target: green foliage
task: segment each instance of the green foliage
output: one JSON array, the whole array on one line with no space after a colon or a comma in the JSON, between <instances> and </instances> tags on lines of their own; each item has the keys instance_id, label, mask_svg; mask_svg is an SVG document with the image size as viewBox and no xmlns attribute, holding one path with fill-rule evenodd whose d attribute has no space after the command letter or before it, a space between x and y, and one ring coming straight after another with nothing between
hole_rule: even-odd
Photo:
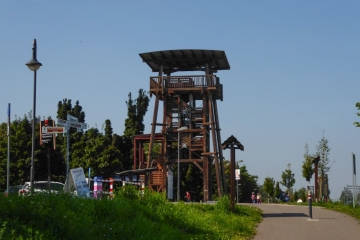
<instances>
[{"instance_id":1,"label":"green foliage","mask_svg":"<svg viewBox=\"0 0 360 240\"><path fill-rule=\"evenodd\" d=\"M228 196L223 196L225 197L222 197L217 201L215 206L217 210L223 211L229 213L231 212L231 204L230 200Z\"/></svg>"},{"instance_id":2,"label":"green foliage","mask_svg":"<svg viewBox=\"0 0 360 240\"><path fill-rule=\"evenodd\" d=\"M133 160L132 155L132 139L128 137L124 137L113 133L111 122L108 118L104 125L104 133L100 133L97 128L88 129L85 133L79 132L74 128L70 129L70 168L82 167L86 170L91 167L93 175L102 176L105 178L112 177L115 172L119 172L125 169L131 169ZM32 126L32 116L31 112L22 118L18 118L11 122L10 133L11 148L10 151L11 160L10 165L10 185L24 184L24 182L29 181L31 156L32 136L31 138ZM56 139L56 150L50 150L50 160L51 180L56 181L65 182L67 137L59 133ZM35 180L46 180L48 176L48 168L47 148L40 145L39 125L40 117L37 117L35 127L35 154L34 158L35 176ZM57 109L57 118L67 120L67 113L78 118L79 122L85 122L85 113L77 100L74 106L71 99L64 99L58 102ZM7 123L0 123L0 189L4 189L6 185L7 149ZM136 123L134 127L138 128L137 133L142 133L144 129L143 118L147 109L149 99L144 92L140 89L139 97L136 101Z\"/></svg>"},{"instance_id":3,"label":"green foliage","mask_svg":"<svg viewBox=\"0 0 360 240\"><path fill-rule=\"evenodd\" d=\"M296 191L298 199L295 200L301 199L304 203L305 202L307 201L307 192L306 188L303 187Z\"/></svg>"},{"instance_id":4,"label":"green foliage","mask_svg":"<svg viewBox=\"0 0 360 240\"><path fill-rule=\"evenodd\" d=\"M240 167L240 175L239 186L239 202L251 202L251 194L254 190L258 188L258 182L257 184L258 178L258 176L256 175L251 175L246 168L246 165L244 165Z\"/></svg>"},{"instance_id":5,"label":"green foliage","mask_svg":"<svg viewBox=\"0 0 360 240\"><path fill-rule=\"evenodd\" d=\"M263 186L263 190L268 193L268 194L270 197L274 197L275 191L275 180L272 178L268 177L266 178L265 178Z\"/></svg>"},{"instance_id":6,"label":"green foliage","mask_svg":"<svg viewBox=\"0 0 360 240\"><path fill-rule=\"evenodd\" d=\"M328 141L323 135L323 137L319 142L316 149L317 149L317 151L316 155L319 156L320 156L320 160L318 164L319 174L319 176L325 176L326 173L330 171L329 161L330 163L329 156L331 148L330 149L328 145Z\"/></svg>"},{"instance_id":7,"label":"green foliage","mask_svg":"<svg viewBox=\"0 0 360 240\"><path fill-rule=\"evenodd\" d=\"M360 111L360 102L357 102L356 105L357 110ZM354 124L356 127L360 127L360 122L354 122ZM356 115L359 116L360 116L360 112L357 112Z\"/></svg>"},{"instance_id":8,"label":"green foliage","mask_svg":"<svg viewBox=\"0 0 360 240\"><path fill-rule=\"evenodd\" d=\"M258 181L258 176L249 174L247 168L246 170L246 165L244 165L240 167L240 179L238 183L240 184L239 187L239 202L251 202L251 194L254 190L258 188L257 179ZM225 159L224 164L225 175L227 190L227 192L230 193L230 161ZM214 174L215 177L215 171L213 174ZM216 187L216 184L213 185Z\"/></svg>"},{"instance_id":9,"label":"green foliage","mask_svg":"<svg viewBox=\"0 0 360 240\"><path fill-rule=\"evenodd\" d=\"M344 205L343 203L339 202L333 202L329 201L327 202L322 202L314 203L314 206L319 206L335 211L344 213L353 217L360 221L360 207L358 204L354 209L352 205Z\"/></svg>"},{"instance_id":10,"label":"green foliage","mask_svg":"<svg viewBox=\"0 0 360 240\"><path fill-rule=\"evenodd\" d=\"M125 121L125 125L124 136L130 138L136 135L143 134L145 127L143 123L144 117L147 111L148 106L150 100L147 94L147 92L142 89L140 89L138 93L138 96L135 102L132 98L132 94L130 92L128 95L128 101L126 101L126 103L128 107L128 117Z\"/></svg>"},{"instance_id":11,"label":"green foliage","mask_svg":"<svg viewBox=\"0 0 360 240\"><path fill-rule=\"evenodd\" d=\"M149 102L150 100L148 96L147 92L140 88L137 99L133 100L131 92L128 95L128 101L126 101L127 107L128 107L127 118L125 121L125 127L122 146L121 151L124 155L123 160L123 165L125 169L132 169L133 159L133 150L134 152L133 146L132 137L136 135L143 134L145 129L144 121L144 117L148 109Z\"/></svg>"},{"instance_id":12,"label":"green foliage","mask_svg":"<svg viewBox=\"0 0 360 240\"><path fill-rule=\"evenodd\" d=\"M259 209L245 206L236 206L235 212L228 212L229 200L223 199L217 204L185 204L184 202L174 203L167 202L164 194L155 192L145 191L144 195L139 193L134 187L128 186L115 192L114 200L93 200L73 197L65 194L58 194L54 195L40 194L24 197L8 197L0 196L0 239L7 239L90 239L176 239L251 239L255 233L255 227L261 220L261 213Z\"/></svg>"},{"instance_id":13,"label":"green foliage","mask_svg":"<svg viewBox=\"0 0 360 240\"><path fill-rule=\"evenodd\" d=\"M293 201L297 201L299 199L299 195L297 191L296 190L293 196L295 197L293 197Z\"/></svg>"},{"instance_id":14,"label":"green foliage","mask_svg":"<svg viewBox=\"0 0 360 240\"><path fill-rule=\"evenodd\" d=\"M282 191L280 188L279 183L280 182L276 182L275 192L274 193L276 198L277 196L277 199L280 195Z\"/></svg>"},{"instance_id":15,"label":"green foliage","mask_svg":"<svg viewBox=\"0 0 360 240\"><path fill-rule=\"evenodd\" d=\"M315 157L309 154L308 144L306 144L305 147L304 159L302 167L302 176L310 183L311 178L314 173L314 169L312 161L314 158Z\"/></svg>"},{"instance_id":16,"label":"green foliage","mask_svg":"<svg viewBox=\"0 0 360 240\"><path fill-rule=\"evenodd\" d=\"M286 169L286 170L282 172L282 177L281 175L282 180L279 182L284 186L289 190L295 183L294 173L292 173L291 169Z\"/></svg>"}]
</instances>

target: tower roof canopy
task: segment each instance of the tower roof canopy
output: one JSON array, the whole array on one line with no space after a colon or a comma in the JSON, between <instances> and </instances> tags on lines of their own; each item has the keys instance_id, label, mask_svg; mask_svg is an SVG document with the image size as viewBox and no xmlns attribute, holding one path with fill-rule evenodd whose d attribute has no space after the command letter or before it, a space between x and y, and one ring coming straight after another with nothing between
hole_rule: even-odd
<instances>
[{"instance_id":1,"label":"tower roof canopy","mask_svg":"<svg viewBox=\"0 0 360 240\"><path fill-rule=\"evenodd\" d=\"M206 64L209 64L209 70L212 72L217 72L217 70L229 70L230 68L225 52L220 50L212 50L190 49L185 49L181 50L168 50L152 52L144 53L139 54L143 61L147 63L152 70L152 72L160 72L160 66L163 65L163 73L169 73L181 71L205 71Z\"/></svg>"}]
</instances>

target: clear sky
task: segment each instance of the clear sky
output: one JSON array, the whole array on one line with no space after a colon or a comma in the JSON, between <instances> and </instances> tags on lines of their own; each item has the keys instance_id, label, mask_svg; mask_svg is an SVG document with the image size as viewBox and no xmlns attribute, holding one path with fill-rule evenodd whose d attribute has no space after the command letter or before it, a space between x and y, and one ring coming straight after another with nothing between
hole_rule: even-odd
<instances>
[{"instance_id":1,"label":"clear sky","mask_svg":"<svg viewBox=\"0 0 360 240\"><path fill-rule=\"evenodd\" d=\"M301 173L305 143L309 145L310 153L316 153L316 146L323 135L329 141L331 168L329 173L331 198L338 199L344 186L352 184L351 152L360 160L360 128L355 128L353 122L360 120L356 115L355 103L360 101L360 44L360 1L306 1L243 1L239 0L227 1L184 0L180 1L132 1L110 0L105 1L35 0L0 1L0 122L7 122L7 105L11 102L11 119L22 117L32 110L33 89L33 73L24 65L31 59L33 38L37 39L38 50L37 58L44 65L37 71L37 116L56 118L57 103L65 98L79 101L86 114L86 121L90 127L96 127L101 131L105 119L110 119L115 133L122 135L127 114L126 103L130 91L136 99L138 89L149 90L149 77L155 75L141 59L138 53L175 49L201 49L224 50L232 69L216 73L224 87L224 101L218 103L222 141L233 135L246 147L244 152L236 151L236 159L242 159L250 173L259 176L259 184L263 183L265 177L272 177L277 181L281 181L281 174L290 163L296 179L295 189L308 186ZM146 132L150 132L154 98L152 98L145 120ZM224 154L228 160L230 153L227 149Z\"/></svg>"}]
</instances>

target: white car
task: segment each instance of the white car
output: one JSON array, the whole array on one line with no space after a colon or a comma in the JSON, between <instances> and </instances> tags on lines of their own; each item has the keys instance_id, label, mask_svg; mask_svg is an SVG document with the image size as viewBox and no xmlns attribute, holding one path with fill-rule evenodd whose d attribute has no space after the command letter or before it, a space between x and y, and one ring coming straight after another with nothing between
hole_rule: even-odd
<instances>
[{"instance_id":1,"label":"white car","mask_svg":"<svg viewBox=\"0 0 360 240\"><path fill-rule=\"evenodd\" d=\"M49 191L49 182L47 181L34 181L34 193L48 193ZM55 182L51 181L50 183L50 187L51 193L57 193L64 190L65 185L64 184L59 182ZM30 182L25 182L25 183L22 189L19 190L19 195L23 195L30 194L31 190L30 186L31 186Z\"/></svg>"}]
</instances>

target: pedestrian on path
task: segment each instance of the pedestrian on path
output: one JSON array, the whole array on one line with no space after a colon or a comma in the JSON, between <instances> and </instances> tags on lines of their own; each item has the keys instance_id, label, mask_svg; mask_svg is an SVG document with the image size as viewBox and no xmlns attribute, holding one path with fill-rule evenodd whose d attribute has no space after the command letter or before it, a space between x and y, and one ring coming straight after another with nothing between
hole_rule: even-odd
<instances>
[{"instance_id":1,"label":"pedestrian on path","mask_svg":"<svg viewBox=\"0 0 360 240\"><path fill-rule=\"evenodd\" d=\"M261 202L261 196L259 192L256 197L257 203L260 204Z\"/></svg>"},{"instance_id":2,"label":"pedestrian on path","mask_svg":"<svg viewBox=\"0 0 360 240\"><path fill-rule=\"evenodd\" d=\"M189 192L187 190L186 192L186 197L185 195L186 201L186 202L190 202L191 200L191 196Z\"/></svg>"},{"instance_id":3,"label":"pedestrian on path","mask_svg":"<svg viewBox=\"0 0 360 240\"><path fill-rule=\"evenodd\" d=\"M251 197L252 203L256 203L256 197L254 192L253 191Z\"/></svg>"}]
</instances>

